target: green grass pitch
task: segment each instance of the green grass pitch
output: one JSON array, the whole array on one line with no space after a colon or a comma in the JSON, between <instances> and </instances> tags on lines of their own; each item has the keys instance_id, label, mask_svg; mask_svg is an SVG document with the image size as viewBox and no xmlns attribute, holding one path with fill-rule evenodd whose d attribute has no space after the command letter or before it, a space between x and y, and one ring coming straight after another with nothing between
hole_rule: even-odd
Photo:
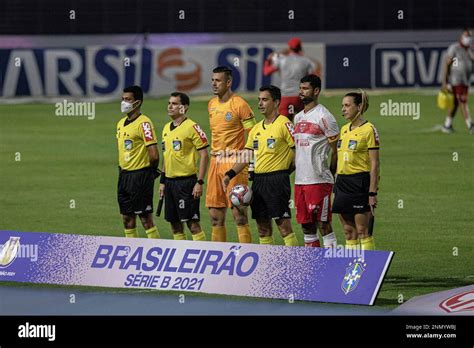
<instances>
[{"instance_id":1,"label":"green grass pitch","mask_svg":"<svg viewBox=\"0 0 474 348\"><path fill-rule=\"evenodd\" d=\"M396 253L376 303L377 306L394 307L414 296L474 283L473 257L474 253L473 233L474 211L474 136L469 134L460 114L456 116L454 124L457 133L446 135L432 128L444 120L444 113L436 108L435 96L419 92L372 94L366 118L375 124L381 137L381 180L374 236L377 249L391 250ZM0 229L96 235L123 236L123 231L116 198L117 173L116 124L120 117L120 101L112 103L97 103L95 118L56 116L54 103L36 104L0 105ZM380 116L380 104L390 99L394 102L420 102L422 115L418 121L408 117ZM166 111L167 98L146 99L142 111L153 119L158 136L168 118ZM206 98L194 98L188 116L199 123L210 137ZM344 122L340 110L342 93L322 95L320 100L336 117L341 126ZM210 239L210 224L203 198L201 204L202 227ZM156 223L163 238L172 238L168 225L163 218L155 218ZM228 212L227 223L230 241L236 241L236 228ZM339 242L343 242L341 224L335 215L332 223ZM297 224L293 215L294 228L301 244L303 240L301 229ZM283 244L275 226L274 230L276 244ZM256 99L247 99L257 115ZM251 224L254 242L258 240L253 220ZM144 237L143 227L139 226L140 234ZM75 207L71 209L71 200L75 201Z\"/></svg>"}]
</instances>

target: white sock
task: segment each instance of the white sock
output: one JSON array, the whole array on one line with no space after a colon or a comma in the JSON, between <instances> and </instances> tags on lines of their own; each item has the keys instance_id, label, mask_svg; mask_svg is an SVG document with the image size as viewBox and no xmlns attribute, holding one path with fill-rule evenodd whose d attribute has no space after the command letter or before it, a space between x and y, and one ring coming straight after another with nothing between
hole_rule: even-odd
<instances>
[{"instance_id":1,"label":"white sock","mask_svg":"<svg viewBox=\"0 0 474 348\"><path fill-rule=\"evenodd\" d=\"M333 232L332 232L324 236L323 237L323 241L324 247L329 248L335 247L337 246L337 242L335 233Z\"/></svg>"},{"instance_id":2,"label":"white sock","mask_svg":"<svg viewBox=\"0 0 474 348\"><path fill-rule=\"evenodd\" d=\"M453 118L449 116L446 116L445 122L444 125L446 128L450 128L452 126L452 122Z\"/></svg>"},{"instance_id":3,"label":"white sock","mask_svg":"<svg viewBox=\"0 0 474 348\"><path fill-rule=\"evenodd\" d=\"M304 234L304 242L307 243L311 243L319 240L319 238L317 234Z\"/></svg>"},{"instance_id":4,"label":"white sock","mask_svg":"<svg viewBox=\"0 0 474 348\"><path fill-rule=\"evenodd\" d=\"M468 128L469 129L470 129L472 124L472 120L471 117L467 117L469 118L465 119L466 124Z\"/></svg>"}]
</instances>

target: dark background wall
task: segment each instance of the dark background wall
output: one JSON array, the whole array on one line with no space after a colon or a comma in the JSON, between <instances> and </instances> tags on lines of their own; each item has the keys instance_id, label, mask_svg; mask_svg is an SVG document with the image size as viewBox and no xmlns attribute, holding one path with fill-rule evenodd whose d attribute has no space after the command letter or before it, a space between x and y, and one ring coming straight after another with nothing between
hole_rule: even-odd
<instances>
[{"instance_id":1,"label":"dark background wall","mask_svg":"<svg viewBox=\"0 0 474 348\"><path fill-rule=\"evenodd\" d=\"M16 0L0 0L0 34L85 34L150 32L155 33L184 32L225 32L326 31L379 30L405 30L457 28L474 25L474 0L468 0L294 0L282 1L260 0L86 0L54 0L38 1ZM179 10L184 10L185 20L178 19ZM290 9L294 11L295 20L288 19ZM398 10L403 10L403 20L398 19ZM75 19L69 19L71 10L75 10Z\"/></svg>"}]
</instances>

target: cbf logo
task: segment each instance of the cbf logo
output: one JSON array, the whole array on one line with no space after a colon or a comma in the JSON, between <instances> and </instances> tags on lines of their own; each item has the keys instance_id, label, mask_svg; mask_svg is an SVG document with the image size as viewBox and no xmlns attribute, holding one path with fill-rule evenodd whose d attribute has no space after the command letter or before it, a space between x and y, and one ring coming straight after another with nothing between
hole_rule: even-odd
<instances>
[{"instance_id":1,"label":"cbf logo","mask_svg":"<svg viewBox=\"0 0 474 348\"><path fill-rule=\"evenodd\" d=\"M232 114L231 112L227 112L225 116L225 120L228 122L230 122L232 119Z\"/></svg>"},{"instance_id":2,"label":"cbf logo","mask_svg":"<svg viewBox=\"0 0 474 348\"><path fill-rule=\"evenodd\" d=\"M5 268L9 266L16 258L20 249L20 237L10 237L10 238L0 250L0 268Z\"/></svg>"},{"instance_id":3,"label":"cbf logo","mask_svg":"<svg viewBox=\"0 0 474 348\"><path fill-rule=\"evenodd\" d=\"M341 287L343 291L346 295L350 292L354 290L357 286L362 275L366 267L366 263L360 258L353 261L353 262L349 263L349 267L346 268L346 273L342 282Z\"/></svg>"}]
</instances>

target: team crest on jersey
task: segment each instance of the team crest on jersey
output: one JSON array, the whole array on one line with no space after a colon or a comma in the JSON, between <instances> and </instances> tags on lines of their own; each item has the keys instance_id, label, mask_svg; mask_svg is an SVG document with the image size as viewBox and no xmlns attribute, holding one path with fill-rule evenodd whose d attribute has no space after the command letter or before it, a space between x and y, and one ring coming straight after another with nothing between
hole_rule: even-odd
<instances>
[{"instance_id":1,"label":"team crest on jersey","mask_svg":"<svg viewBox=\"0 0 474 348\"><path fill-rule=\"evenodd\" d=\"M181 150L182 145L181 141L177 140L173 140L173 148L176 152L177 151Z\"/></svg>"},{"instance_id":2,"label":"team crest on jersey","mask_svg":"<svg viewBox=\"0 0 474 348\"><path fill-rule=\"evenodd\" d=\"M350 140L348 144L348 148L351 150L356 150L357 146L357 141L355 140Z\"/></svg>"},{"instance_id":3,"label":"team crest on jersey","mask_svg":"<svg viewBox=\"0 0 474 348\"><path fill-rule=\"evenodd\" d=\"M253 148L254 150L258 150L258 140L254 140L253 143Z\"/></svg>"},{"instance_id":4,"label":"team crest on jersey","mask_svg":"<svg viewBox=\"0 0 474 348\"><path fill-rule=\"evenodd\" d=\"M225 116L225 120L229 122L232 120L232 114L231 112L227 112Z\"/></svg>"},{"instance_id":5,"label":"team crest on jersey","mask_svg":"<svg viewBox=\"0 0 474 348\"><path fill-rule=\"evenodd\" d=\"M276 139L269 138L268 140L267 138L267 146L269 149L273 149L275 148L276 140Z\"/></svg>"},{"instance_id":6,"label":"team crest on jersey","mask_svg":"<svg viewBox=\"0 0 474 348\"><path fill-rule=\"evenodd\" d=\"M357 287L360 280L366 268L366 264L363 260L359 258L359 259L355 260L348 265L350 266L346 268L346 273L341 284L341 288L346 295Z\"/></svg>"},{"instance_id":7,"label":"team crest on jersey","mask_svg":"<svg viewBox=\"0 0 474 348\"><path fill-rule=\"evenodd\" d=\"M125 150L131 150L133 146L133 141L129 139L125 139L127 140L124 140L124 146Z\"/></svg>"}]
</instances>

